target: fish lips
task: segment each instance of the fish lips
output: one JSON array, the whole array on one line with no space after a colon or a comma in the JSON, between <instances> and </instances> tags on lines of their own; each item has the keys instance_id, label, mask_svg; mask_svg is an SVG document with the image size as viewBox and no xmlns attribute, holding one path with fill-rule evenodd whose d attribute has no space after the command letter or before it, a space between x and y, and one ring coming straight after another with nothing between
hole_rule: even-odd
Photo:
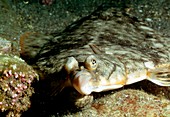
<instances>
[{"instance_id":1,"label":"fish lips","mask_svg":"<svg viewBox=\"0 0 170 117\"><path fill-rule=\"evenodd\" d=\"M72 82L73 87L81 94L84 95L88 95L92 93L94 91L92 90L93 88L91 84L91 81L92 77L91 73L86 70L82 70L80 71L79 71L75 74L73 79Z\"/></svg>"},{"instance_id":2,"label":"fish lips","mask_svg":"<svg viewBox=\"0 0 170 117\"><path fill-rule=\"evenodd\" d=\"M91 71L89 71L85 69L82 70L78 71L77 70L74 74L74 76L72 80L72 85L80 94L84 95L88 95L92 93L93 92L99 92L103 91L103 86L101 85L105 85L99 80L94 80L97 79L95 73L94 73Z\"/></svg>"}]
</instances>

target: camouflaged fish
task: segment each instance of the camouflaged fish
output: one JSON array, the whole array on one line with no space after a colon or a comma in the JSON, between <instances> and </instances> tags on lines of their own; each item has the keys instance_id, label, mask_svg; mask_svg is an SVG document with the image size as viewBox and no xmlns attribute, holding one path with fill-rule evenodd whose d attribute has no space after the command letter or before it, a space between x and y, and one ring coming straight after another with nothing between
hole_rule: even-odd
<instances>
[{"instance_id":1,"label":"camouflaged fish","mask_svg":"<svg viewBox=\"0 0 170 117\"><path fill-rule=\"evenodd\" d=\"M65 30L61 34L55 35L55 37L52 41L45 45L40 52L39 57L37 64L41 70L45 73L47 77L51 77L56 81L52 83L52 87L55 87L55 93L59 92L64 88L70 86L75 88L80 94L84 95L88 95L94 92L100 92L109 90L113 90L118 88L144 80L148 80L158 85L163 86L170 86L170 37L164 37L160 34L155 31L144 23L136 18L129 15L125 12L122 12L113 8L110 8L104 11L98 11L89 16L84 18L81 20L74 23Z\"/></svg>"}]
</instances>

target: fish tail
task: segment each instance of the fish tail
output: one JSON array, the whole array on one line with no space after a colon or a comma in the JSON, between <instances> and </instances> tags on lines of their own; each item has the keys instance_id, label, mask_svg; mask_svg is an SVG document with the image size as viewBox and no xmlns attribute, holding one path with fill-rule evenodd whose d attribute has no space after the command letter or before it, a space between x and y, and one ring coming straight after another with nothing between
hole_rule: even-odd
<instances>
[{"instance_id":1,"label":"fish tail","mask_svg":"<svg viewBox=\"0 0 170 117\"><path fill-rule=\"evenodd\" d=\"M149 75L148 80L158 85L163 86L170 86L170 64L164 64L162 65L156 66L154 69L148 70L148 75L147 73L148 77Z\"/></svg>"}]
</instances>

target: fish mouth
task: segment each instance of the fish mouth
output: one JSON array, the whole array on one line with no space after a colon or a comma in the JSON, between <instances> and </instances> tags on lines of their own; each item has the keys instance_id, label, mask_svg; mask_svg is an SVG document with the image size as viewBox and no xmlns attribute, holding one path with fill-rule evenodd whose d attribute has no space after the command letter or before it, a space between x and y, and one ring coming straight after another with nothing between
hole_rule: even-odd
<instances>
[{"instance_id":1,"label":"fish mouth","mask_svg":"<svg viewBox=\"0 0 170 117\"><path fill-rule=\"evenodd\" d=\"M73 79L72 82L73 87L81 94L84 95L88 95L92 93L93 92L99 92L106 91L114 89L120 88L125 84L115 81L117 80L112 81L108 81L106 78L99 76L95 75L94 73L84 69L84 70L79 71L75 74Z\"/></svg>"},{"instance_id":2,"label":"fish mouth","mask_svg":"<svg viewBox=\"0 0 170 117\"><path fill-rule=\"evenodd\" d=\"M78 71L75 75L72 81L72 84L75 89L81 94L83 95L87 95L91 94L93 90L92 91L93 87L90 82L91 82L92 76L90 72L89 74L89 72L85 70L80 70L82 71Z\"/></svg>"}]
</instances>

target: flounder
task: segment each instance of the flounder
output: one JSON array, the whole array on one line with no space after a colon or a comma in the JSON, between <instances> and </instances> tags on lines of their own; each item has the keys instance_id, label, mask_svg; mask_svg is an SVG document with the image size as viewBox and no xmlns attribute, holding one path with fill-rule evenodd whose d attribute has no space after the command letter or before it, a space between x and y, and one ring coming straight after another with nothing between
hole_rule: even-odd
<instances>
[{"instance_id":1,"label":"flounder","mask_svg":"<svg viewBox=\"0 0 170 117\"><path fill-rule=\"evenodd\" d=\"M53 39L43 47L38 56L37 64L39 68L45 75L45 77L49 77L53 79L51 86L53 87L52 94L56 94L60 92L63 88L71 86L75 88L80 94L86 96L94 92L100 92L120 88L126 85L132 84L144 80L148 80L158 85L163 86L170 86L170 38L164 36L158 33L141 21L136 18L129 15L127 13L117 9L111 8L105 10L101 10L97 11L86 17L81 20L74 23L68 27L61 34L55 35Z\"/></svg>"}]
</instances>

